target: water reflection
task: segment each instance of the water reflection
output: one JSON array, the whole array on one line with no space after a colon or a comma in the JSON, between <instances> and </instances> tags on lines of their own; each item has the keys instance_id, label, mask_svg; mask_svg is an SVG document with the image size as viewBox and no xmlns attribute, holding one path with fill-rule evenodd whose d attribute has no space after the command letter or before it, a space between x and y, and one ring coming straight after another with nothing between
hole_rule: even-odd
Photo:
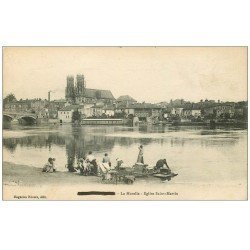
<instances>
[{"instance_id":1,"label":"water reflection","mask_svg":"<svg viewBox=\"0 0 250 250\"><path fill-rule=\"evenodd\" d=\"M234 178L246 172L246 162L247 130L238 130L222 129L210 130L206 128L202 128L155 126L146 126L138 128L104 126L90 127L61 126L57 127L13 127L8 130L4 130L3 147L3 153L4 161L14 162L20 164L30 165L40 167L47 161L48 157L55 157L58 169L64 171L66 164L74 164L80 158L87 154L88 151L92 151L100 161L106 151L114 164L116 158L122 158L127 164L132 164L136 161L138 152L138 145L143 144L145 149L144 158L148 164L153 165L159 159L166 157L171 165L181 173L177 180L187 181L186 176L192 176L193 180L205 180L212 173L218 176L222 175L222 171L229 173L229 178ZM232 172L236 165L238 170L237 176Z\"/></svg>"},{"instance_id":2,"label":"water reflection","mask_svg":"<svg viewBox=\"0 0 250 250\"><path fill-rule=\"evenodd\" d=\"M35 133L43 132L39 134L30 133L25 136L17 138L13 137L7 138L3 138L3 146L12 153L14 153L18 145L21 147L42 148L48 148L50 151L53 145L61 146L65 146L67 156L73 158L79 159L86 155L88 151L109 151L113 148L115 144L124 147L129 147L133 144L139 144L148 145L154 142L161 145L168 143L170 143L171 147L178 146L184 147L186 142L189 144L195 144L199 143L202 147L220 146L229 145L234 145L238 140L241 134L237 133L237 131L199 130L199 133L193 133L197 129L195 128L191 130L186 128L181 129L176 127L172 128L147 126L139 128L109 127L100 127L92 128L67 126L60 130L45 131L37 129ZM154 136L164 134L164 137ZM22 131L26 130L30 131L25 127ZM117 135L116 132L124 132ZM183 132L177 134L174 132L179 132Z\"/></svg>"}]
</instances>

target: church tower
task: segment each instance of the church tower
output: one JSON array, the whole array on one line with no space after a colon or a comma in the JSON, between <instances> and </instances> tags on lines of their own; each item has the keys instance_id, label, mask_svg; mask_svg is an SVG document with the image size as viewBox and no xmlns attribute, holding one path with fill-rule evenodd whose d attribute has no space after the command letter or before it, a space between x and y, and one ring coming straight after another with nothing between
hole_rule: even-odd
<instances>
[{"instance_id":1,"label":"church tower","mask_svg":"<svg viewBox=\"0 0 250 250\"><path fill-rule=\"evenodd\" d=\"M76 100L79 104L80 103L84 101L84 98L85 86L86 88L84 76L83 74L77 74L76 79L75 94L76 92Z\"/></svg>"},{"instance_id":2,"label":"church tower","mask_svg":"<svg viewBox=\"0 0 250 250\"><path fill-rule=\"evenodd\" d=\"M67 85L65 91L65 97L67 101L72 102L74 103L75 101L75 95L74 80L74 76L70 75L68 76L67 77Z\"/></svg>"}]
</instances>

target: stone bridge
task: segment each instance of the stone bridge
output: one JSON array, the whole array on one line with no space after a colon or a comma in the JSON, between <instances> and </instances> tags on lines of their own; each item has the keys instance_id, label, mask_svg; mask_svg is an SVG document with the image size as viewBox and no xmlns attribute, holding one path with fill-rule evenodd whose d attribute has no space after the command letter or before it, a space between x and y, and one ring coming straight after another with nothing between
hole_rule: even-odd
<instances>
[{"instance_id":1,"label":"stone bridge","mask_svg":"<svg viewBox=\"0 0 250 250\"><path fill-rule=\"evenodd\" d=\"M3 111L3 121L12 122L10 121L16 120L20 122L18 123L22 123L22 121L23 121L27 123L33 123L31 124L37 123L37 118L38 118L36 114L32 113L24 112L17 112L7 111Z\"/></svg>"}]
</instances>

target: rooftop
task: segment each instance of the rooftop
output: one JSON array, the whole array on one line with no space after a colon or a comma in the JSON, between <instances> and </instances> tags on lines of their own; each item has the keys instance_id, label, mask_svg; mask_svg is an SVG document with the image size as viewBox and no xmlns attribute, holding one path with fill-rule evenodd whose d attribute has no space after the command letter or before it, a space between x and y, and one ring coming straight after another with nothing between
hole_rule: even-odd
<instances>
[{"instance_id":1,"label":"rooftop","mask_svg":"<svg viewBox=\"0 0 250 250\"><path fill-rule=\"evenodd\" d=\"M161 107L155 104L147 103L133 103L135 104L130 104L126 107L132 109L134 108L135 109L162 109Z\"/></svg>"},{"instance_id":2,"label":"rooftop","mask_svg":"<svg viewBox=\"0 0 250 250\"><path fill-rule=\"evenodd\" d=\"M85 97L89 98L106 99L111 99L115 100L115 99L111 91L109 90L104 90L94 89L86 88L85 91Z\"/></svg>"},{"instance_id":3,"label":"rooftop","mask_svg":"<svg viewBox=\"0 0 250 250\"><path fill-rule=\"evenodd\" d=\"M70 105L66 106L63 108L59 110L61 111L67 111L76 110L80 108L84 107L84 105Z\"/></svg>"},{"instance_id":4,"label":"rooftop","mask_svg":"<svg viewBox=\"0 0 250 250\"><path fill-rule=\"evenodd\" d=\"M115 109L113 105L108 105L103 108L105 110L114 110Z\"/></svg>"},{"instance_id":5,"label":"rooftop","mask_svg":"<svg viewBox=\"0 0 250 250\"><path fill-rule=\"evenodd\" d=\"M57 100L52 100L51 102L64 103L66 103L66 100L64 99L59 99Z\"/></svg>"},{"instance_id":6,"label":"rooftop","mask_svg":"<svg viewBox=\"0 0 250 250\"><path fill-rule=\"evenodd\" d=\"M134 102L137 102L135 99L128 95L123 95L117 98L118 103L119 102L128 101Z\"/></svg>"}]
</instances>

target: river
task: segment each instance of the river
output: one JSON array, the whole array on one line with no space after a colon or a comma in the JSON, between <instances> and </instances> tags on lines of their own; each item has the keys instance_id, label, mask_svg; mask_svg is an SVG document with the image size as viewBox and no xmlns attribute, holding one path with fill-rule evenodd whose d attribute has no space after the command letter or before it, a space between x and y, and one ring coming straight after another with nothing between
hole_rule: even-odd
<instances>
[{"instance_id":1,"label":"river","mask_svg":"<svg viewBox=\"0 0 250 250\"><path fill-rule=\"evenodd\" d=\"M179 174L175 179L175 182L184 183L212 183L217 182L241 184L247 182L247 130L241 129L212 129L201 127L182 127L160 126L142 126L138 128L134 128L121 126L86 126L78 127L70 125L54 126L35 126L25 127L14 125L3 131L3 161L30 166L42 167L46 162L49 157L56 158L56 166L59 171L66 171L65 165L71 161L75 162L91 150L98 160L102 159L104 153L108 153L111 159L112 164L115 164L116 158L120 158L127 164L131 166L136 162L138 151L138 147L140 144L144 145L144 162L153 167L158 159L166 158L169 165L173 171Z\"/></svg>"}]
</instances>

